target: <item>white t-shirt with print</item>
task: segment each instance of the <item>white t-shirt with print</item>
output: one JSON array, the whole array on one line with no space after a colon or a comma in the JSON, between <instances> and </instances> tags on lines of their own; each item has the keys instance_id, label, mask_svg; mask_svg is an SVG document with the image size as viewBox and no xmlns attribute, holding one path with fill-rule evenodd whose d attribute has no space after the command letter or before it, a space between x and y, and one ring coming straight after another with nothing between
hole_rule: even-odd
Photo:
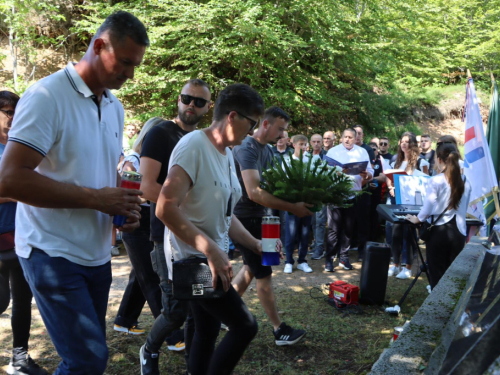
<instances>
[{"instance_id":1,"label":"white t-shirt with print","mask_svg":"<svg viewBox=\"0 0 500 375\"><path fill-rule=\"evenodd\" d=\"M188 192L180 207L183 212L192 223L209 237L216 242L223 251L227 252L229 246L228 232L231 221L232 212L242 193L241 187L238 181L232 151L226 147L226 155L222 155L211 142L203 131L198 130L190 133L182 138L173 150L169 164L169 170L176 165L180 166L189 176L193 184L192 188ZM176 260L184 259L190 257L206 257L202 253L178 238L166 228L164 238L164 246L170 278L172 274L172 257ZM226 216L229 200L231 196L231 216Z\"/></svg>"}]
</instances>

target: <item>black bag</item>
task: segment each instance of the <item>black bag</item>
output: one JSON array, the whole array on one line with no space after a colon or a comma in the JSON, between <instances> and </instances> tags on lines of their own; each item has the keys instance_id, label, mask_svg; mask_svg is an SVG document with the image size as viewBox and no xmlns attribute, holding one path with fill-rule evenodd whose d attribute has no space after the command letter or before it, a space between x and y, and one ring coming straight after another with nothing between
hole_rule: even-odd
<instances>
[{"instance_id":1,"label":"black bag","mask_svg":"<svg viewBox=\"0 0 500 375\"><path fill-rule=\"evenodd\" d=\"M189 258L173 262L173 280L173 297L180 300L188 300L209 299L220 298L225 294L220 276L217 280L217 289L212 288L212 274L206 258L197 258Z\"/></svg>"},{"instance_id":2,"label":"black bag","mask_svg":"<svg viewBox=\"0 0 500 375\"><path fill-rule=\"evenodd\" d=\"M419 230L419 238L425 242L427 242L431 236L432 232L432 230L435 225L441 218L447 210L446 208L439 216L435 221L434 219L434 215L431 216L431 224L427 221L423 222Z\"/></svg>"}]
</instances>

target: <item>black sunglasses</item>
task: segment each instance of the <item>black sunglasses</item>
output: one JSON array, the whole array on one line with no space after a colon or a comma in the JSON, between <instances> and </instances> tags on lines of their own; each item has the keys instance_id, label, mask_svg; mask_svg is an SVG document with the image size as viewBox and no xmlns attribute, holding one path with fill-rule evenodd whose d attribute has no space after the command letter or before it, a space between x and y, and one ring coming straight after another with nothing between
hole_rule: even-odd
<instances>
[{"instance_id":1,"label":"black sunglasses","mask_svg":"<svg viewBox=\"0 0 500 375\"><path fill-rule=\"evenodd\" d=\"M380 142L381 147L382 146L385 146L389 144L386 142Z\"/></svg>"},{"instance_id":2,"label":"black sunglasses","mask_svg":"<svg viewBox=\"0 0 500 375\"><path fill-rule=\"evenodd\" d=\"M202 108L210 101L202 98L194 97L189 95L183 94L181 94L181 102L186 105L189 105L194 99L194 105L199 108Z\"/></svg>"},{"instance_id":3,"label":"black sunglasses","mask_svg":"<svg viewBox=\"0 0 500 375\"><path fill-rule=\"evenodd\" d=\"M258 120L254 120L238 112L239 111L233 111L235 112L240 116L250 121L251 126L249 130L250 133L260 122L260 117ZM227 111L226 114L228 114L232 111Z\"/></svg>"},{"instance_id":4,"label":"black sunglasses","mask_svg":"<svg viewBox=\"0 0 500 375\"><path fill-rule=\"evenodd\" d=\"M13 118L13 117L15 113L15 111L10 110L6 110L0 109L0 111L4 113L8 118Z\"/></svg>"}]
</instances>

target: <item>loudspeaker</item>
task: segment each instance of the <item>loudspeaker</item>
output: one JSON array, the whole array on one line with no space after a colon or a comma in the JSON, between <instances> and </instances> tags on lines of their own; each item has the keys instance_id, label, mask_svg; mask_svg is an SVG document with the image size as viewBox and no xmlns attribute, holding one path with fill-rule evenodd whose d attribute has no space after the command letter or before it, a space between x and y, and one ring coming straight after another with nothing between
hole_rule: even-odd
<instances>
[{"instance_id":1,"label":"loudspeaker","mask_svg":"<svg viewBox=\"0 0 500 375\"><path fill-rule=\"evenodd\" d=\"M391 252L390 246L386 244L373 242L367 242L361 271L360 288L360 302L366 304L377 304L381 305L384 303L388 276L388 271L390 262Z\"/></svg>"}]
</instances>

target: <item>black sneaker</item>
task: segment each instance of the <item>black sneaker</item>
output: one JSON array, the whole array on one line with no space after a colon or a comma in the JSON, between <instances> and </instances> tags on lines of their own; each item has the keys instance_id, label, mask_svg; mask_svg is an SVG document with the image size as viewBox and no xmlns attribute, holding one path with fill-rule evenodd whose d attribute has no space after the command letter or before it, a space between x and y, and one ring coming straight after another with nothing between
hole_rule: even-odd
<instances>
[{"instance_id":1,"label":"black sneaker","mask_svg":"<svg viewBox=\"0 0 500 375\"><path fill-rule=\"evenodd\" d=\"M294 329L282 322L277 331L273 332L275 337L275 343L279 346L292 345L298 342L305 336L306 332L303 330L298 330Z\"/></svg>"},{"instance_id":2,"label":"black sneaker","mask_svg":"<svg viewBox=\"0 0 500 375\"><path fill-rule=\"evenodd\" d=\"M159 353L155 353L149 352L146 348L144 343L140 350L140 355L141 375L160 375L159 368Z\"/></svg>"},{"instance_id":3,"label":"black sneaker","mask_svg":"<svg viewBox=\"0 0 500 375\"><path fill-rule=\"evenodd\" d=\"M49 373L34 362L32 358L28 355L27 357L21 360L12 360L9 364L7 370L7 374L14 375L49 375Z\"/></svg>"},{"instance_id":4,"label":"black sneaker","mask_svg":"<svg viewBox=\"0 0 500 375\"><path fill-rule=\"evenodd\" d=\"M342 267L346 270L353 270L353 266L350 263L348 259L344 259L346 260L341 260L339 261L339 265L344 266Z\"/></svg>"},{"instance_id":5,"label":"black sneaker","mask_svg":"<svg viewBox=\"0 0 500 375\"><path fill-rule=\"evenodd\" d=\"M320 255L314 254L311 256L311 259L315 260L319 260L323 258L325 256L325 252L322 252Z\"/></svg>"},{"instance_id":6,"label":"black sneaker","mask_svg":"<svg viewBox=\"0 0 500 375\"><path fill-rule=\"evenodd\" d=\"M325 264L325 272L334 272L333 260L331 259L326 259Z\"/></svg>"}]
</instances>

